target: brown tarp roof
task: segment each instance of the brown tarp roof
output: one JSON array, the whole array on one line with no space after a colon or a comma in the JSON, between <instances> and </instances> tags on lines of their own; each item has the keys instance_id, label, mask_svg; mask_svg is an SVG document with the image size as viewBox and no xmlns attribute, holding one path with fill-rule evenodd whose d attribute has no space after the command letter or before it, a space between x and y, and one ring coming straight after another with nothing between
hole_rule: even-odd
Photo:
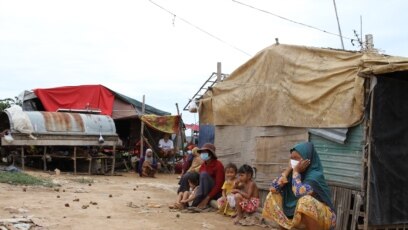
<instances>
[{"instance_id":1,"label":"brown tarp roof","mask_svg":"<svg viewBox=\"0 0 408 230\"><path fill-rule=\"evenodd\" d=\"M280 44L268 47L261 51L233 72L226 80L215 85L204 97L200 102L200 123L218 125L281 126L326 128L333 127L349 127L359 122L363 118L364 98L364 76L408 70L408 58L394 57L372 53L367 53L287 45Z\"/></svg>"}]
</instances>

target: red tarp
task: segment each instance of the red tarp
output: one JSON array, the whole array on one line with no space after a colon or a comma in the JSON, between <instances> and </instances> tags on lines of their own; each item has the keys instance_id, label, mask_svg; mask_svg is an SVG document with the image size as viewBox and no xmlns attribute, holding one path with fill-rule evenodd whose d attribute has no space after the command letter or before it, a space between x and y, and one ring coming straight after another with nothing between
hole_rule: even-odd
<instances>
[{"instance_id":1,"label":"red tarp","mask_svg":"<svg viewBox=\"0 0 408 230\"><path fill-rule=\"evenodd\" d=\"M59 109L97 109L101 110L101 114L112 116L113 105L114 101L114 96L109 89L101 85L82 85L80 86L69 86L52 88L42 89L35 89L34 92L39 99L42 103L46 111L51 111L55 112Z\"/></svg>"},{"instance_id":2,"label":"red tarp","mask_svg":"<svg viewBox=\"0 0 408 230\"><path fill-rule=\"evenodd\" d=\"M199 125L197 124L185 124L186 129L190 129L194 131L199 131Z\"/></svg>"}]
</instances>

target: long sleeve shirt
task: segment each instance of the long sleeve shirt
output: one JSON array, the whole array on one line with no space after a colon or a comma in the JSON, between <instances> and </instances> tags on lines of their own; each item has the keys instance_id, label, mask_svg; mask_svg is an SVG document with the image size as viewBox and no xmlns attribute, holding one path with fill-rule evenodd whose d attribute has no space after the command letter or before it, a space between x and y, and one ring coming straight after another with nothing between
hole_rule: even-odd
<instances>
[{"instance_id":1,"label":"long sleeve shirt","mask_svg":"<svg viewBox=\"0 0 408 230\"><path fill-rule=\"evenodd\" d=\"M211 190L208 195L211 199L216 195L222 191L222 186L224 182L225 179L224 168L223 164L218 160L212 160L208 162L204 162L201 166L199 172L207 172L214 181L214 186Z\"/></svg>"},{"instance_id":2,"label":"long sleeve shirt","mask_svg":"<svg viewBox=\"0 0 408 230\"><path fill-rule=\"evenodd\" d=\"M311 194L313 193L313 189L310 185L306 183L302 183L300 174L296 172L295 172L293 173L292 174L292 190L295 196L297 197L301 197L305 195ZM272 187L271 189L275 191L280 193L282 192L282 188L284 184L288 183L287 178L282 175L275 179L274 179L271 185Z\"/></svg>"}]
</instances>

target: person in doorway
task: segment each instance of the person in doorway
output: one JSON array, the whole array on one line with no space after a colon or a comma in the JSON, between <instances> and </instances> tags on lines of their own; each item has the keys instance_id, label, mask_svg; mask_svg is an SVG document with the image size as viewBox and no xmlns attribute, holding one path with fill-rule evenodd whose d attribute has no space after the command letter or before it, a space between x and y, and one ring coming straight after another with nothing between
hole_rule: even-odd
<instances>
[{"instance_id":1,"label":"person in doorway","mask_svg":"<svg viewBox=\"0 0 408 230\"><path fill-rule=\"evenodd\" d=\"M174 146L173 141L169 139L170 137L170 135L166 133L167 134L164 134L163 138L159 140L159 146L158 146L160 150L160 157L165 158L172 158L170 157L174 156Z\"/></svg>"},{"instance_id":2,"label":"person in doorway","mask_svg":"<svg viewBox=\"0 0 408 230\"><path fill-rule=\"evenodd\" d=\"M222 163L217 159L216 150L215 146L210 143L205 143L198 151L200 154L200 158L204 161L201 166L199 171L200 175L200 181L199 188L197 192L196 197L193 202L192 206L202 209L207 208L211 200L216 200L221 197L222 193L222 186L225 180L224 167Z\"/></svg>"},{"instance_id":3,"label":"person in doorway","mask_svg":"<svg viewBox=\"0 0 408 230\"><path fill-rule=\"evenodd\" d=\"M262 215L266 218L273 220L285 229L291 229L304 225L308 230L321 229L331 229L335 227L336 220L336 216L330 196L330 192L323 174L323 169L318 155L312 143L308 142L304 142L296 145L290 152L290 156L289 165L281 175L273 180L272 185L265 201Z\"/></svg>"}]
</instances>

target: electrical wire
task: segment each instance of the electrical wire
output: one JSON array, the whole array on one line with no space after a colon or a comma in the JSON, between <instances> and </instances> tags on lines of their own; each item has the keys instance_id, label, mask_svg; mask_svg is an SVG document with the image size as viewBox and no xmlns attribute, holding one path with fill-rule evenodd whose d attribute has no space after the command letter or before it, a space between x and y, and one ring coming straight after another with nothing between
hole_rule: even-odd
<instances>
[{"instance_id":1,"label":"electrical wire","mask_svg":"<svg viewBox=\"0 0 408 230\"><path fill-rule=\"evenodd\" d=\"M245 51L229 43L218 37L203 29L198 26L197 26L185 19L178 16L174 13L160 5L155 2L151 0L149 0L150 2L160 8L173 16L173 27L176 17L180 19L180 20L193 27L201 32L206 34L211 37L219 41L220 42L225 44L242 53L246 55L251 57L252 55Z\"/></svg>"},{"instance_id":2,"label":"electrical wire","mask_svg":"<svg viewBox=\"0 0 408 230\"><path fill-rule=\"evenodd\" d=\"M343 36L342 36L338 34L321 29L314 26L309 25L304 23L295 21L291 19L284 17L268 11L258 8L253 6L236 0L231 0L234 2L253 9L279 18L283 20L289 21L289 22L303 26L329 34L334 36L338 36L338 37L347 39L352 41L354 39Z\"/></svg>"}]
</instances>

